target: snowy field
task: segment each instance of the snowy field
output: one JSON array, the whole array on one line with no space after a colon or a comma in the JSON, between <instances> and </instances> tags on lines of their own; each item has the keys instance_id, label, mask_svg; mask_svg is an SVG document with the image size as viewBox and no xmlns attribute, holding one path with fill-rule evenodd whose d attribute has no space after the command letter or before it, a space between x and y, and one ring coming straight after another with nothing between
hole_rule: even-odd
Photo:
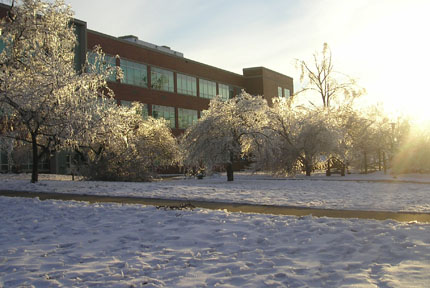
<instances>
[{"instance_id":1,"label":"snowy field","mask_svg":"<svg viewBox=\"0 0 430 288\"><path fill-rule=\"evenodd\" d=\"M30 176L25 174L17 175L0 175L0 190L14 190L40 192L51 192L96 195L127 196L174 199L185 199L277 205L288 205L319 208L363 210L423 212L430 212L430 177L419 175L406 176L394 178L388 175L379 174L367 175L348 175L344 177L336 176L328 177L315 175L309 179L303 177L291 178L273 178L268 175L254 175L243 173L236 173L234 182L227 182L225 175L216 175L199 180L195 179L181 179L157 182L143 183L105 182L81 181L70 181L71 176L47 175L41 175L41 182L34 184L30 183Z\"/></svg>"},{"instance_id":2,"label":"snowy field","mask_svg":"<svg viewBox=\"0 0 430 288\"><path fill-rule=\"evenodd\" d=\"M234 213L197 209L192 211L166 210L148 206L111 204L90 204L83 202L61 201L0 197L0 287L430 287L430 224L404 223L389 221L282 216Z\"/></svg>"}]
</instances>

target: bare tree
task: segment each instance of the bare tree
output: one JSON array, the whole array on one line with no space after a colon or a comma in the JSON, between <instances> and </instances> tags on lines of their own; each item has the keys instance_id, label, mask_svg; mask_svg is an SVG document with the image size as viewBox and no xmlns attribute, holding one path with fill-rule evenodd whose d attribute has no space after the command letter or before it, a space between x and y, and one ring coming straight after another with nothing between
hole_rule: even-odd
<instances>
[{"instance_id":1,"label":"bare tree","mask_svg":"<svg viewBox=\"0 0 430 288\"><path fill-rule=\"evenodd\" d=\"M358 87L356 81L352 78L342 73L335 71L332 60L332 53L327 43L324 42L322 52L313 54L313 62L309 63L302 60L296 60L296 64L300 71L300 81L302 82L303 88L294 94L297 95L306 91L312 91L320 96L324 107L331 107L333 100L344 101L349 104L356 98L365 93L364 89ZM343 105L346 103L342 102L340 103Z\"/></svg>"}]
</instances>

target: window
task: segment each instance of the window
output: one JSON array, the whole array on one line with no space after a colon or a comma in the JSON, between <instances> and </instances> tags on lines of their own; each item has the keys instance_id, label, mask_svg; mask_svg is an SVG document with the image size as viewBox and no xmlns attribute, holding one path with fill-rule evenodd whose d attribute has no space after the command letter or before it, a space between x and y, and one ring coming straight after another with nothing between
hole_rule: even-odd
<instances>
[{"instance_id":1,"label":"window","mask_svg":"<svg viewBox=\"0 0 430 288\"><path fill-rule=\"evenodd\" d=\"M147 104L142 104L142 109L141 114L144 119L147 119L149 115L148 111L149 105Z\"/></svg>"},{"instance_id":2,"label":"window","mask_svg":"<svg viewBox=\"0 0 430 288\"><path fill-rule=\"evenodd\" d=\"M8 172L9 170L9 160L8 153L5 151L1 150L1 147L0 149L0 171L3 172Z\"/></svg>"},{"instance_id":3,"label":"window","mask_svg":"<svg viewBox=\"0 0 430 288\"><path fill-rule=\"evenodd\" d=\"M230 85L229 90L229 99L230 99L234 98L235 94L235 90L233 86L232 88Z\"/></svg>"},{"instance_id":4,"label":"window","mask_svg":"<svg viewBox=\"0 0 430 288\"><path fill-rule=\"evenodd\" d=\"M284 97L289 98L291 96L290 91L289 89L285 88L284 89Z\"/></svg>"},{"instance_id":5,"label":"window","mask_svg":"<svg viewBox=\"0 0 430 288\"><path fill-rule=\"evenodd\" d=\"M74 28L74 33L76 37L77 41L74 50L74 58L75 68L77 72L81 70L84 60L81 53L84 49L84 45L86 32L86 25L83 25L75 23Z\"/></svg>"},{"instance_id":6,"label":"window","mask_svg":"<svg viewBox=\"0 0 430 288\"><path fill-rule=\"evenodd\" d=\"M143 87L147 87L147 67L146 65L131 61L123 59L121 59L120 64L122 71L123 69L124 76L121 82L125 84L128 84Z\"/></svg>"},{"instance_id":7,"label":"window","mask_svg":"<svg viewBox=\"0 0 430 288\"><path fill-rule=\"evenodd\" d=\"M201 98L205 98L210 99L214 98L216 95L216 83L214 82L202 79L199 79L199 94Z\"/></svg>"},{"instance_id":8,"label":"window","mask_svg":"<svg viewBox=\"0 0 430 288\"><path fill-rule=\"evenodd\" d=\"M66 157L66 162L65 164L66 168L70 169L72 165L72 155L70 154L66 154L65 159Z\"/></svg>"},{"instance_id":9,"label":"window","mask_svg":"<svg viewBox=\"0 0 430 288\"><path fill-rule=\"evenodd\" d=\"M220 84L219 85L219 95L221 96L222 100L223 100L225 101L229 99L229 95L230 91L229 92L229 87L228 85Z\"/></svg>"},{"instance_id":10,"label":"window","mask_svg":"<svg viewBox=\"0 0 430 288\"><path fill-rule=\"evenodd\" d=\"M196 110L193 110L178 108L178 119L179 129L185 129L191 126L192 124L196 122L198 118L198 114Z\"/></svg>"},{"instance_id":11,"label":"window","mask_svg":"<svg viewBox=\"0 0 430 288\"><path fill-rule=\"evenodd\" d=\"M32 170L33 166L33 161L32 152L30 151L26 151L25 156L25 158L21 160L21 161L19 164L22 169L27 171ZM49 156L46 156L46 154L41 158L39 160L38 165L38 169L45 171L49 170Z\"/></svg>"},{"instance_id":12,"label":"window","mask_svg":"<svg viewBox=\"0 0 430 288\"><path fill-rule=\"evenodd\" d=\"M0 39L0 53L3 52L4 48L5 50L5 45L6 45L4 41L2 40L4 39ZM0 31L0 36L1 34L1 29Z\"/></svg>"},{"instance_id":13,"label":"window","mask_svg":"<svg viewBox=\"0 0 430 288\"><path fill-rule=\"evenodd\" d=\"M158 105L153 105L152 108L152 117L156 118L157 119L163 118L169 122L170 122L170 128L175 128L175 109L174 107L170 107Z\"/></svg>"},{"instance_id":14,"label":"window","mask_svg":"<svg viewBox=\"0 0 430 288\"><path fill-rule=\"evenodd\" d=\"M106 69L110 67L116 67L116 58L112 56L105 54L103 63L98 63L96 67L95 66L95 71L91 71L91 69L88 71L91 72L100 73L101 69ZM89 51L88 56L88 62L91 64L95 64L97 54ZM110 74L106 80L108 81L115 82L116 80L116 74L115 72Z\"/></svg>"},{"instance_id":15,"label":"window","mask_svg":"<svg viewBox=\"0 0 430 288\"><path fill-rule=\"evenodd\" d=\"M281 98L282 98L282 87L278 87L278 97Z\"/></svg>"},{"instance_id":16,"label":"window","mask_svg":"<svg viewBox=\"0 0 430 288\"><path fill-rule=\"evenodd\" d=\"M193 96L197 96L197 92L196 79L197 78L181 74L177 74L177 93L189 95Z\"/></svg>"},{"instance_id":17,"label":"window","mask_svg":"<svg viewBox=\"0 0 430 288\"><path fill-rule=\"evenodd\" d=\"M3 35L3 36L0 40L0 52L1 54L6 47L6 43L4 38L6 37L10 38L10 36L6 36L2 34L4 33L3 32L1 28L0 29L0 36L2 36ZM9 45L11 44L10 42Z\"/></svg>"},{"instance_id":18,"label":"window","mask_svg":"<svg viewBox=\"0 0 430 288\"><path fill-rule=\"evenodd\" d=\"M174 87L173 72L158 68L152 67L151 68L151 88L170 92L174 92Z\"/></svg>"}]
</instances>

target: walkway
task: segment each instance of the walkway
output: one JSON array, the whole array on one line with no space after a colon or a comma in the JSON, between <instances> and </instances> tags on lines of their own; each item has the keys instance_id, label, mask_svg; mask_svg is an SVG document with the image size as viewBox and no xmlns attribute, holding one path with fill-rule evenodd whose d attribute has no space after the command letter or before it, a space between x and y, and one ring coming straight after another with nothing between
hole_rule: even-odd
<instances>
[{"instance_id":1,"label":"walkway","mask_svg":"<svg viewBox=\"0 0 430 288\"><path fill-rule=\"evenodd\" d=\"M155 206L169 209L194 208L201 208L215 210L226 210L230 212L259 213L266 214L283 215L304 216L311 215L317 217L346 218L374 219L379 220L385 220L390 219L402 222L409 222L413 221L430 223L430 213L410 212L371 211L323 209L292 206L287 206L265 205L241 203L218 202L214 202L195 200L177 200L153 198L129 197L104 196L73 194L32 192L20 191L9 191L0 191L0 196L15 197L38 198L41 200L65 200L84 201L92 203L102 202L108 203L138 204Z\"/></svg>"}]
</instances>

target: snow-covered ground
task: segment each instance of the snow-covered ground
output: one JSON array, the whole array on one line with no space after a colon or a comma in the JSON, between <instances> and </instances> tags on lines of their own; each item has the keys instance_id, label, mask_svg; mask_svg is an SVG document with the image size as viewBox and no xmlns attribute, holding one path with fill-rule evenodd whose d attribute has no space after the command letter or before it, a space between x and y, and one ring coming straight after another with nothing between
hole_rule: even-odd
<instances>
[{"instance_id":1,"label":"snow-covered ground","mask_svg":"<svg viewBox=\"0 0 430 288\"><path fill-rule=\"evenodd\" d=\"M0 175L0 190L13 190L41 192L74 193L96 195L129 196L174 199L187 199L277 205L289 205L322 208L362 210L372 210L430 212L430 176L414 175L393 177L381 174L336 176L328 177L315 175L309 179L304 177L288 178L273 178L267 174L253 175L245 173L236 173L234 182L227 182L225 175L216 175L199 180L195 179L183 179L146 183L101 182L87 181L70 181L71 177L42 175L39 183L31 184L29 175Z\"/></svg>"},{"instance_id":2,"label":"snow-covered ground","mask_svg":"<svg viewBox=\"0 0 430 288\"><path fill-rule=\"evenodd\" d=\"M406 223L387 221L281 216L234 213L197 209L192 211L164 210L149 206L112 204L90 204L83 202L61 201L0 197L0 287L282 287L430 287L430 224Z\"/></svg>"}]
</instances>

